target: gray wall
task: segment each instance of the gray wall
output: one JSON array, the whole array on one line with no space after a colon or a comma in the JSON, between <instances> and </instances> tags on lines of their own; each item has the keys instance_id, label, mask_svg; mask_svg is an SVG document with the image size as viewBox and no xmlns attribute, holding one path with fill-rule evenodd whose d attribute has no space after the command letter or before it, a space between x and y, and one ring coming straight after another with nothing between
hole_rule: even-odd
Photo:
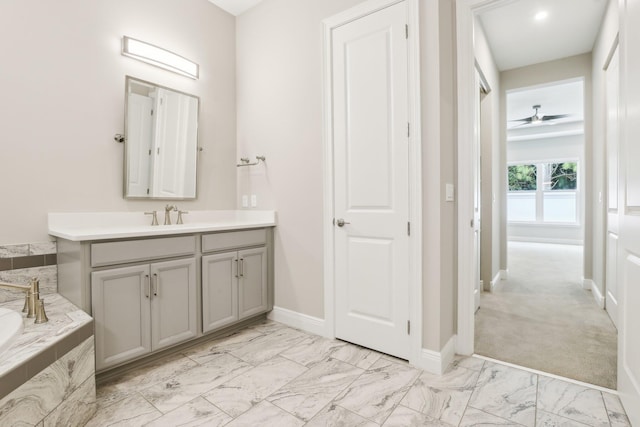
<instances>
[{"instance_id":1,"label":"gray wall","mask_svg":"<svg viewBox=\"0 0 640 427\"><path fill-rule=\"evenodd\" d=\"M206 0L105 0L52 2L44 0L3 0L0 16L2 65L0 72L0 90L2 94L0 125L2 132L0 180L2 184L3 208L0 244L47 241L47 213L54 211L136 211L162 208L164 202L133 202L123 200L123 145L114 142L113 135L124 131L124 97L125 75L130 75L200 96L201 102L199 138L205 150L200 156L198 176L200 181L198 200L193 202L179 202L178 206L189 209L234 208L236 192L235 159L236 155L235 52L235 19ZM201 78L195 81L120 55L121 38L124 34L167 48L200 64Z\"/></svg>"},{"instance_id":2,"label":"gray wall","mask_svg":"<svg viewBox=\"0 0 640 427\"><path fill-rule=\"evenodd\" d=\"M593 255L593 274L592 279L602 295L605 295L605 266L606 226L607 196L605 144L606 140L606 83L603 68L618 31L618 1L610 0L608 4L607 11L598 37L594 46L592 59L593 97L593 144L592 148L593 168L592 178L593 182L593 190L596 196L592 199L592 209L594 213L593 227L592 231L594 248Z\"/></svg>"},{"instance_id":3,"label":"gray wall","mask_svg":"<svg viewBox=\"0 0 640 427\"><path fill-rule=\"evenodd\" d=\"M484 283L485 290L489 290L491 281L497 276L501 268L500 260L501 240L505 237L501 234L502 202L501 183L504 175L501 168L504 147L500 143L500 73L497 67L487 40L480 20L476 17L474 23L475 58L490 87L491 91L481 99L481 245L481 279Z\"/></svg>"}]
</instances>

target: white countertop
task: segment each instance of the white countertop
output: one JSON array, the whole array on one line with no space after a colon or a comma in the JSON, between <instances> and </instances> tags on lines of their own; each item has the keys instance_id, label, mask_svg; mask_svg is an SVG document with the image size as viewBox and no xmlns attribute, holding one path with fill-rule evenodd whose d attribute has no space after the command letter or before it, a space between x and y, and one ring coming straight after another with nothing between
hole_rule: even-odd
<instances>
[{"instance_id":1,"label":"white countertop","mask_svg":"<svg viewBox=\"0 0 640 427\"><path fill-rule=\"evenodd\" d=\"M171 212L173 225L163 225L164 219L164 211L157 212L159 225L151 226L151 216L140 212L95 212L73 213L48 213L48 233L53 236L73 241L84 241L183 234L276 226L276 212L263 210L217 210L215 211L191 211L183 216L184 224L176 225L177 213Z\"/></svg>"}]
</instances>

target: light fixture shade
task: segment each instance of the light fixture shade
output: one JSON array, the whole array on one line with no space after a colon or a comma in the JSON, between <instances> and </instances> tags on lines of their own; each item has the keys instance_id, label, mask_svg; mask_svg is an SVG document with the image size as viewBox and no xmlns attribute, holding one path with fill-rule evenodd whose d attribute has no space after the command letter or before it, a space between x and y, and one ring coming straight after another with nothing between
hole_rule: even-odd
<instances>
[{"instance_id":1,"label":"light fixture shade","mask_svg":"<svg viewBox=\"0 0 640 427\"><path fill-rule=\"evenodd\" d=\"M127 56L194 79L199 79L199 65L181 56L167 50L139 40L131 38L127 36L123 36L122 41L122 55Z\"/></svg>"}]
</instances>

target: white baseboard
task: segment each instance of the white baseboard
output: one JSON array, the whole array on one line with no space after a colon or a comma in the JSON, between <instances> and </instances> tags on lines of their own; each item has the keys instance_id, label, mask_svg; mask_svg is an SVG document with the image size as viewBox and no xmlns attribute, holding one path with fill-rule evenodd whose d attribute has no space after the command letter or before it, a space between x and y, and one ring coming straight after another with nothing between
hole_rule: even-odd
<instances>
[{"instance_id":1,"label":"white baseboard","mask_svg":"<svg viewBox=\"0 0 640 427\"><path fill-rule=\"evenodd\" d=\"M549 238L545 237L513 236L509 236L508 241L520 242L539 243L563 244L574 245L583 245L583 240L575 239Z\"/></svg>"},{"instance_id":2,"label":"white baseboard","mask_svg":"<svg viewBox=\"0 0 640 427\"><path fill-rule=\"evenodd\" d=\"M325 323L324 319L322 319L311 316L280 307L274 306L272 311L268 314L268 318L294 328L300 329L307 332L322 336L326 336Z\"/></svg>"},{"instance_id":3,"label":"white baseboard","mask_svg":"<svg viewBox=\"0 0 640 427\"><path fill-rule=\"evenodd\" d=\"M422 349L419 360L414 365L432 374L442 375L453 360L455 355L455 347L456 335L454 335L445 345L440 352L424 349Z\"/></svg>"},{"instance_id":4,"label":"white baseboard","mask_svg":"<svg viewBox=\"0 0 640 427\"><path fill-rule=\"evenodd\" d=\"M582 288L586 290L591 290L594 285L595 287L595 283L591 279L587 279L583 277L582 280Z\"/></svg>"},{"instance_id":5,"label":"white baseboard","mask_svg":"<svg viewBox=\"0 0 640 427\"><path fill-rule=\"evenodd\" d=\"M589 279L584 280L589 282L591 291L595 301L599 308L604 309L605 307L605 298L600 291L598 287L594 281Z\"/></svg>"},{"instance_id":6,"label":"white baseboard","mask_svg":"<svg viewBox=\"0 0 640 427\"><path fill-rule=\"evenodd\" d=\"M500 280L507 280L508 276L508 270L500 270L499 272L500 276Z\"/></svg>"},{"instance_id":7,"label":"white baseboard","mask_svg":"<svg viewBox=\"0 0 640 427\"><path fill-rule=\"evenodd\" d=\"M502 273L503 270L500 270L491 281L490 284L490 291L493 292L498 285L501 279Z\"/></svg>"}]
</instances>

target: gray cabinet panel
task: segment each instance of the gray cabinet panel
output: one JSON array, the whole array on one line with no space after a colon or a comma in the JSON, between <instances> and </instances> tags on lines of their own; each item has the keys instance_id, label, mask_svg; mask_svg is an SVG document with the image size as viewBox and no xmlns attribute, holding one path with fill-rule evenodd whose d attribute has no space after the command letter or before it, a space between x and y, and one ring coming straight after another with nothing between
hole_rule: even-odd
<instances>
[{"instance_id":1,"label":"gray cabinet panel","mask_svg":"<svg viewBox=\"0 0 640 427\"><path fill-rule=\"evenodd\" d=\"M191 258L151 264L151 314L152 350L157 350L186 340L197 336L196 313L197 308L196 299L196 264L195 259Z\"/></svg>"},{"instance_id":2,"label":"gray cabinet panel","mask_svg":"<svg viewBox=\"0 0 640 427\"><path fill-rule=\"evenodd\" d=\"M238 252L240 265L239 284L239 318L242 319L268 310L267 287L267 251L265 247L259 248L242 250Z\"/></svg>"},{"instance_id":3,"label":"gray cabinet panel","mask_svg":"<svg viewBox=\"0 0 640 427\"><path fill-rule=\"evenodd\" d=\"M145 354L151 351L150 323L150 307L148 290L149 272L149 266L132 266L91 273L92 287L92 305L95 324L96 354L96 369L100 370Z\"/></svg>"},{"instance_id":4,"label":"gray cabinet panel","mask_svg":"<svg viewBox=\"0 0 640 427\"><path fill-rule=\"evenodd\" d=\"M191 255L195 253L196 246L195 236L182 236L175 237L109 242L91 244L91 266L94 267L164 258Z\"/></svg>"},{"instance_id":5,"label":"gray cabinet panel","mask_svg":"<svg viewBox=\"0 0 640 427\"><path fill-rule=\"evenodd\" d=\"M228 232L224 232L212 234L207 234L202 236L202 251L205 252L219 251L266 244L266 229L254 229L256 230L251 230Z\"/></svg>"},{"instance_id":6,"label":"gray cabinet panel","mask_svg":"<svg viewBox=\"0 0 640 427\"><path fill-rule=\"evenodd\" d=\"M237 274L238 262L237 251L205 256L202 257L202 302L203 332L213 331L238 320L238 307Z\"/></svg>"}]
</instances>

